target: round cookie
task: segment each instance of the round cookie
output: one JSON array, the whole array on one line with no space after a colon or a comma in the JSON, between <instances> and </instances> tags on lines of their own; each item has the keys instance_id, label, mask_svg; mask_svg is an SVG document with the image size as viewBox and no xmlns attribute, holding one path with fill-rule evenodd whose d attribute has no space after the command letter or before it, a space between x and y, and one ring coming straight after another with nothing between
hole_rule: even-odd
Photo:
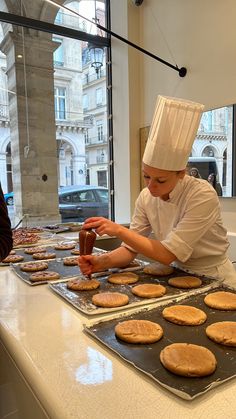
<instances>
[{"instance_id":1,"label":"round cookie","mask_svg":"<svg viewBox=\"0 0 236 419\"><path fill-rule=\"evenodd\" d=\"M216 359L214 355L210 350L205 347L193 344L185 343L175 343L165 347L160 353L160 360L164 367L171 372L177 375L188 377L202 377L207 376L211 374L215 371L217 364Z\"/></svg>"},{"instance_id":2,"label":"round cookie","mask_svg":"<svg viewBox=\"0 0 236 419\"><path fill-rule=\"evenodd\" d=\"M36 281L53 280L59 279L60 277L59 273L51 271L44 271L42 272L36 272L30 275L30 280L32 281Z\"/></svg>"},{"instance_id":3,"label":"round cookie","mask_svg":"<svg viewBox=\"0 0 236 419\"><path fill-rule=\"evenodd\" d=\"M139 278L140 277L136 274L132 272L124 272L120 273L116 273L112 274L108 277L108 282L115 284L132 284L137 282Z\"/></svg>"},{"instance_id":4,"label":"round cookie","mask_svg":"<svg viewBox=\"0 0 236 419\"><path fill-rule=\"evenodd\" d=\"M88 280L77 279L73 279L67 282L67 288L72 290L79 291L84 291L97 289L100 285L100 283L98 280L94 279Z\"/></svg>"},{"instance_id":5,"label":"round cookie","mask_svg":"<svg viewBox=\"0 0 236 419\"><path fill-rule=\"evenodd\" d=\"M78 257L68 257L63 259L63 264L67 266L78 266Z\"/></svg>"},{"instance_id":6,"label":"round cookie","mask_svg":"<svg viewBox=\"0 0 236 419\"><path fill-rule=\"evenodd\" d=\"M158 341L162 338L163 334L163 330L159 324L146 320L129 320L118 323L115 327L115 335L120 339L124 341L129 343L144 344L148 344L153 343Z\"/></svg>"},{"instance_id":7,"label":"round cookie","mask_svg":"<svg viewBox=\"0 0 236 419\"><path fill-rule=\"evenodd\" d=\"M143 268L143 272L151 275L164 276L166 276L171 274L174 272L174 268L170 266L162 264L158 262L154 263L152 263L148 265Z\"/></svg>"},{"instance_id":8,"label":"round cookie","mask_svg":"<svg viewBox=\"0 0 236 419\"><path fill-rule=\"evenodd\" d=\"M40 247L32 247L30 248L26 248L24 251L24 253L31 255L33 255L35 253L39 253L46 252L46 248Z\"/></svg>"},{"instance_id":9,"label":"round cookie","mask_svg":"<svg viewBox=\"0 0 236 419\"><path fill-rule=\"evenodd\" d=\"M40 253L35 253L32 255L33 259L39 260L43 260L52 259L56 258L56 254L55 253L47 252L42 252Z\"/></svg>"},{"instance_id":10,"label":"round cookie","mask_svg":"<svg viewBox=\"0 0 236 419\"><path fill-rule=\"evenodd\" d=\"M3 263L16 263L24 260L24 257L20 255L13 254L9 254L6 258L1 261Z\"/></svg>"},{"instance_id":11,"label":"round cookie","mask_svg":"<svg viewBox=\"0 0 236 419\"><path fill-rule=\"evenodd\" d=\"M129 297L125 294L120 293L116 292L103 292L105 293L101 293L93 295L92 299L92 303L97 306L107 308L117 307L126 305L129 301Z\"/></svg>"},{"instance_id":12,"label":"round cookie","mask_svg":"<svg viewBox=\"0 0 236 419\"><path fill-rule=\"evenodd\" d=\"M11 250L9 254L9 255L13 255L17 253L16 252L15 250Z\"/></svg>"},{"instance_id":13,"label":"round cookie","mask_svg":"<svg viewBox=\"0 0 236 419\"><path fill-rule=\"evenodd\" d=\"M63 242L65 243L60 243L54 246L54 249L57 250L70 250L75 248L76 244L71 242Z\"/></svg>"},{"instance_id":14,"label":"round cookie","mask_svg":"<svg viewBox=\"0 0 236 419\"><path fill-rule=\"evenodd\" d=\"M217 322L210 325L206 328L206 335L212 340L217 343L227 346L236 347L236 322L227 321L223 321L221 322Z\"/></svg>"},{"instance_id":15,"label":"round cookie","mask_svg":"<svg viewBox=\"0 0 236 419\"><path fill-rule=\"evenodd\" d=\"M145 298L152 298L159 297L163 296L166 292L166 288L163 286L159 284L139 284L141 285L134 286L131 291L134 295Z\"/></svg>"},{"instance_id":16,"label":"round cookie","mask_svg":"<svg viewBox=\"0 0 236 419\"><path fill-rule=\"evenodd\" d=\"M236 310L236 294L231 292L222 291L218 291L218 292L211 293L207 295L204 299L205 304L210 307L213 308L221 310Z\"/></svg>"},{"instance_id":17,"label":"round cookie","mask_svg":"<svg viewBox=\"0 0 236 419\"><path fill-rule=\"evenodd\" d=\"M71 252L71 254L76 255L80 255L80 250L78 249L72 249Z\"/></svg>"},{"instance_id":18,"label":"round cookie","mask_svg":"<svg viewBox=\"0 0 236 419\"><path fill-rule=\"evenodd\" d=\"M202 282L199 278L191 276L178 276L180 277L175 277L171 278L168 280L168 284L174 287L183 289L196 288L201 286Z\"/></svg>"},{"instance_id":19,"label":"round cookie","mask_svg":"<svg viewBox=\"0 0 236 419\"><path fill-rule=\"evenodd\" d=\"M163 318L175 324L182 325L191 325L193 326L202 324L206 321L207 317L207 316L204 311L201 310L195 307L184 305L174 305L165 308L162 313Z\"/></svg>"},{"instance_id":20,"label":"round cookie","mask_svg":"<svg viewBox=\"0 0 236 419\"><path fill-rule=\"evenodd\" d=\"M20 268L22 271L27 272L35 272L44 270L48 268L48 264L46 262L42 262L36 263L37 262L34 262L30 263L26 263L21 265Z\"/></svg>"}]
</instances>

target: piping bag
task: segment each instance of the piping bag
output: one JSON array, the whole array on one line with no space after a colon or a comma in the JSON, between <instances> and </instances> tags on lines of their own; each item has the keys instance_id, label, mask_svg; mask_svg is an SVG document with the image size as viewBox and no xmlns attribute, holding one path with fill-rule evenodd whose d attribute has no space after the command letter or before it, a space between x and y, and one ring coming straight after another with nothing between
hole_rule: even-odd
<instances>
[{"instance_id":1,"label":"piping bag","mask_svg":"<svg viewBox=\"0 0 236 419\"><path fill-rule=\"evenodd\" d=\"M79 233L79 241L80 255L88 255L92 254L93 248L96 238L96 233L92 230L86 230L82 229ZM88 278L91 279L91 275L92 274L88 275Z\"/></svg>"}]
</instances>

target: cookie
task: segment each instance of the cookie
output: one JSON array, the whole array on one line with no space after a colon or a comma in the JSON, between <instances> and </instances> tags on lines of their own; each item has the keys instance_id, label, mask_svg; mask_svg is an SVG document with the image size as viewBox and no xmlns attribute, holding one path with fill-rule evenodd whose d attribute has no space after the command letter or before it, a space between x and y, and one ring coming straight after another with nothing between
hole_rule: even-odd
<instances>
[{"instance_id":1,"label":"cookie","mask_svg":"<svg viewBox=\"0 0 236 419\"><path fill-rule=\"evenodd\" d=\"M78 249L72 249L71 252L71 254L76 255L80 255L80 250Z\"/></svg>"},{"instance_id":2,"label":"cookie","mask_svg":"<svg viewBox=\"0 0 236 419\"><path fill-rule=\"evenodd\" d=\"M216 369L217 363L215 356L210 350L205 347L193 344L185 343L175 343L165 347L160 353L160 360L164 367L171 372L177 375L188 377L202 377L207 376L213 373Z\"/></svg>"},{"instance_id":3,"label":"cookie","mask_svg":"<svg viewBox=\"0 0 236 419\"><path fill-rule=\"evenodd\" d=\"M35 253L32 255L33 259L39 260L43 260L52 259L56 258L56 254L55 253L47 252L43 252L41 253Z\"/></svg>"},{"instance_id":4,"label":"cookie","mask_svg":"<svg viewBox=\"0 0 236 419\"><path fill-rule=\"evenodd\" d=\"M64 243L59 243L56 245L54 247L55 250L70 250L75 248L76 244L77 243L71 242L62 242Z\"/></svg>"},{"instance_id":5,"label":"cookie","mask_svg":"<svg viewBox=\"0 0 236 419\"><path fill-rule=\"evenodd\" d=\"M34 262L30 263L26 263L21 265L20 268L22 271L27 272L35 272L44 270L48 268L48 264L45 262L38 263Z\"/></svg>"},{"instance_id":6,"label":"cookie","mask_svg":"<svg viewBox=\"0 0 236 419\"><path fill-rule=\"evenodd\" d=\"M168 284L174 287L184 289L197 288L201 286L202 282L199 278L192 276L178 276L180 277L175 277L171 278L168 280Z\"/></svg>"},{"instance_id":7,"label":"cookie","mask_svg":"<svg viewBox=\"0 0 236 419\"><path fill-rule=\"evenodd\" d=\"M143 268L143 272L151 275L162 276L166 276L171 274L174 272L174 268L170 266L162 264L158 262L154 263L152 263L148 265Z\"/></svg>"},{"instance_id":8,"label":"cookie","mask_svg":"<svg viewBox=\"0 0 236 419\"><path fill-rule=\"evenodd\" d=\"M16 263L24 260L24 257L20 255L13 254L9 254L6 258L1 261L3 263Z\"/></svg>"},{"instance_id":9,"label":"cookie","mask_svg":"<svg viewBox=\"0 0 236 419\"><path fill-rule=\"evenodd\" d=\"M42 272L36 272L30 275L30 280L33 281L38 281L55 280L60 278L60 277L59 273L51 271L44 271Z\"/></svg>"},{"instance_id":10,"label":"cookie","mask_svg":"<svg viewBox=\"0 0 236 419\"><path fill-rule=\"evenodd\" d=\"M167 320L175 324L182 325L191 325L193 326L202 324L206 321L207 317L206 313L203 311L195 307L184 305L174 305L165 308L162 313L162 316Z\"/></svg>"},{"instance_id":11,"label":"cookie","mask_svg":"<svg viewBox=\"0 0 236 419\"><path fill-rule=\"evenodd\" d=\"M106 292L102 293L101 293L93 295L92 299L92 303L97 306L101 307L105 307L109 308L123 306L129 303L129 297L125 294L120 293L116 292Z\"/></svg>"},{"instance_id":12,"label":"cookie","mask_svg":"<svg viewBox=\"0 0 236 419\"><path fill-rule=\"evenodd\" d=\"M214 292L207 295L204 299L205 304L210 307L213 308L221 310L236 310L236 294L231 292L221 291L217 291L219 292Z\"/></svg>"},{"instance_id":13,"label":"cookie","mask_svg":"<svg viewBox=\"0 0 236 419\"><path fill-rule=\"evenodd\" d=\"M97 289L100 285L100 283L98 280L94 279L89 280L77 279L73 279L67 282L67 288L72 290L79 291L84 291Z\"/></svg>"},{"instance_id":14,"label":"cookie","mask_svg":"<svg viewBox=\"0 0 236 419\"><path fill-rule=\"evenodd\" d=\"M128 320L118 323L115 327L115 335L120 339L124 341L129 343L142 344L148 344L156 342L161 339L163 335L163 331L162 327L158 324L147 320Z\"/></svg>"},{"instance_id":15,"label":"cookie","mask_svg":"<svg viewBox=\"0 0 236 419\"><path fill-rule=\"evenodd\" d=\"M166 288L163 286L159 284L143 284L135 286L131 290L134 295L145 298L152 298L159 297L163 296L166 292Z\"/></svg>"},{"instance_id":16,"label":"cookie","mask_svg":"<svg viewBox=\"0 0 236 419\"><path fill-rule=\"evenodd\" d=\"M223 321L221 322L217 322L210 325L206 328L206 335L213 341L220 344L227 346L236 347L236 322L230 321Z\"/></svg>"},{"instance_id":17,"label":"cookie","mask_svg":"<svg viewBox=\"0 0 236 419\"><path fill-rule=\"evenodd\" d=\"M68 257L63 259L63 264L67 266L78 266L78 257Z\"/></svg>"},{"instance_id":18,"label":"cookie","mask_svg":"<svg viewBox=\"0 0 236 419\"><path fill-rule=\"evenodd\" d=\"M116 273L112 274L108 277L108 282L115 284L132 284L137 282L139 278L140 277L136 274L132 272L124 272L120 273Z\"/></svg>"},{"instance_id":19,"label":"cookie","mask_svg":"<svg viewBox=\"0 0 236 419\"><path fill-rule=\"evenodd\" d=\"M33 255L35 253L39 253L46 252L46 248L40 247L32 247L30 248L26 248L24 251L24 253L31 255Z\"/></svg>"}]
</instances>

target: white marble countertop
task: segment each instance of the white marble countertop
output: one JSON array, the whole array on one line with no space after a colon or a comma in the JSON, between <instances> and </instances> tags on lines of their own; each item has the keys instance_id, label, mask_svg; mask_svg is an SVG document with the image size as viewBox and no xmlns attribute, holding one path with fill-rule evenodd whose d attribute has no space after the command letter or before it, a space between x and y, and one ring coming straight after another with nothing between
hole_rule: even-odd
<instances>
[{"instance_id":1,"label":"white marble countertop","mask_svg":"<svg viewBox=\"0 0 236 419\"><path fill-rule=\"evenodd\" d=\"M35 395L51 419L107 419L113 418L182 419L194 418L199 419L231 419L236 417L236 378L221 385L192 401L184 401L155 383L143 374L130 366L113 353L83 332L83 325L89 318L80 313L53 293L47 285L30 286L17 277L10 269L3 267L0 274L0 338Z\"/></svg>"}]
</instances>

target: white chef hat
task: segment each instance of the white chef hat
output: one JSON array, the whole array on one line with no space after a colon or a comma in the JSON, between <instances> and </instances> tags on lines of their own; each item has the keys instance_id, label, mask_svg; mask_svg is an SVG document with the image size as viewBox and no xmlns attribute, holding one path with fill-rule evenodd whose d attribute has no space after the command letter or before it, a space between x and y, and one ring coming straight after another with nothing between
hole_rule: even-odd
<instances>
[{"instance_id":1,"label":"white chef hat","mask_svg":"<svg viewBox=\"0 0 236 419\"><path fill-rule=\"evenodd\" d=\"M155 110L148 138L143 157L143 162L149 166L165 170L176 171L185 169L199 125L202 112L204 108L204 105L190 101L170 97L158 96Z\"/></svg>"}]
</instances>

